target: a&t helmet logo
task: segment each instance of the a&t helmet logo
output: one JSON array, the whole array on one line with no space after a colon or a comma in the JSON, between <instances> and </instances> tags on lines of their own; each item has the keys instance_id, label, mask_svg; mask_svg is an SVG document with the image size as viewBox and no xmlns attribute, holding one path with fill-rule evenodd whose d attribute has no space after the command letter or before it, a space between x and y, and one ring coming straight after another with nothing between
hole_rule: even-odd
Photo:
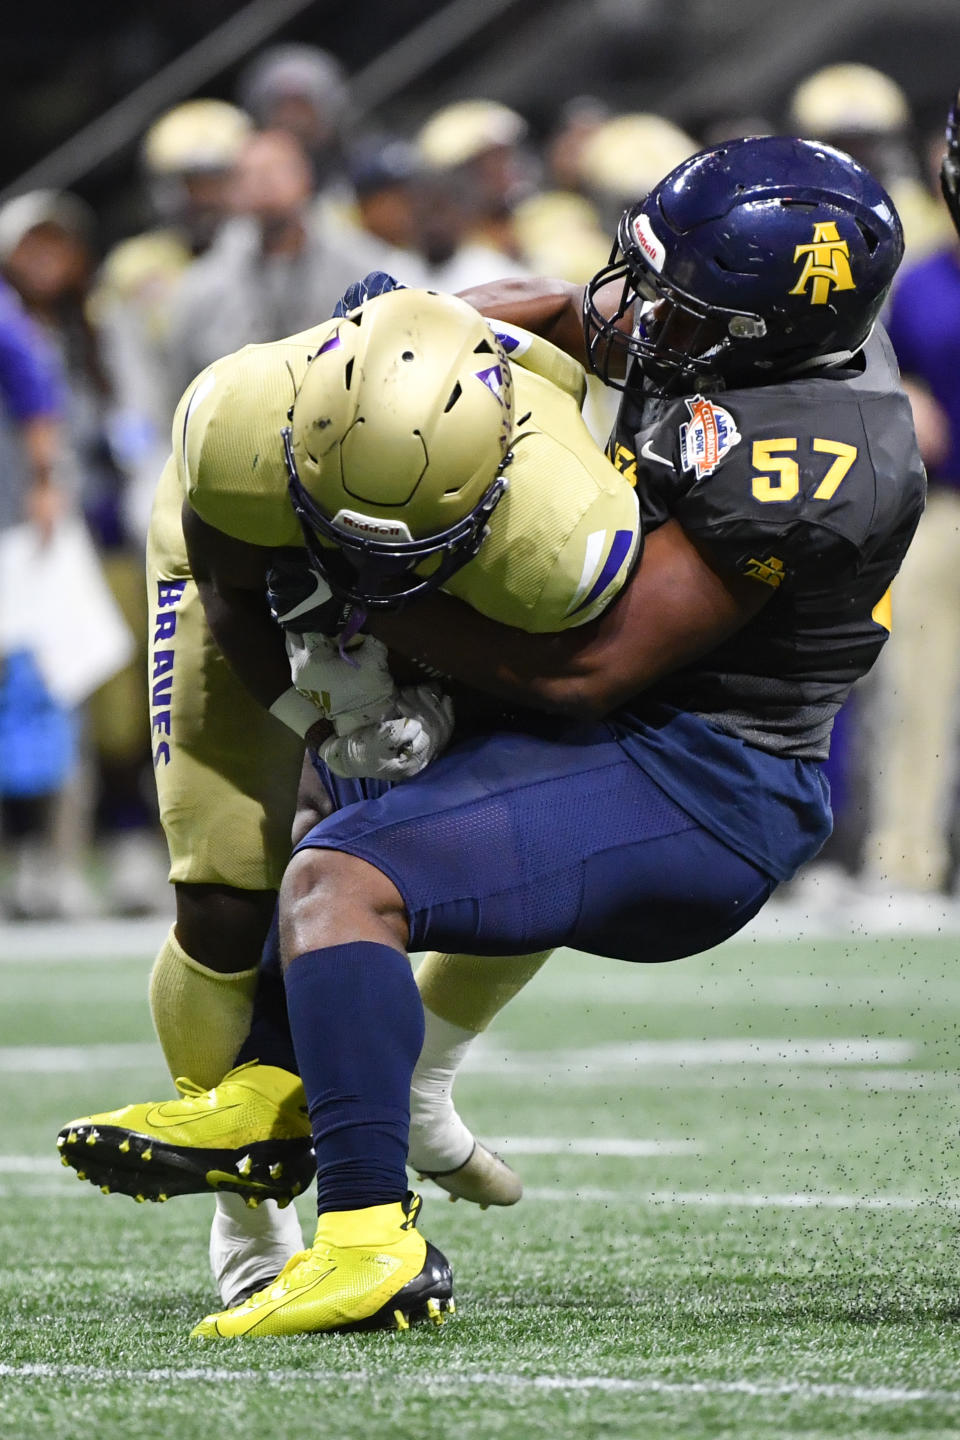
<instances>
[{"instance_id":1,"label":"a&t helmet logo","mask_svg":"<svg viewBox=\"0 0 960 1440\"><path fill-rule=\"evenodd\" d=\"M840 238L835 221L814 222L813 243L795 246L794 261L805 260L798 282L789 293L795 295L804 294L809 282L811 303L815 305L828 303L832 286L838 290L856 289L850 267L848 242Z\"/></svg>"}]
</instances>

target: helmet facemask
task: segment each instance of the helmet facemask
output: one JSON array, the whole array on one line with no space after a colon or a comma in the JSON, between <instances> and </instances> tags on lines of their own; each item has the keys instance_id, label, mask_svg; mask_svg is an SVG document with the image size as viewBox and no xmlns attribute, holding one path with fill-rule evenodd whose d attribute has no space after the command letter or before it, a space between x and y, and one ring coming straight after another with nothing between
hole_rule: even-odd
<instances>
[{"instance_id":1,"label":"helmet facemask","mask_svg":"<svg viewBox=\"0 0 960 1440\"><path fill-rule=\"evenodd\" d=\"M698 300L640 261L628 261L617 242L608 263L586 286L584 301L584 324L590 368L609 386L622 390L635 387L638 378L629 360L636 360L648 393L671 395L721 388L732 359L738 364L748 363L748 343L767 334L764 319L748 310L725 309ZM616 312L608 319L597 306L597 294L606 287L619 283L621 288ZM633 308L633 323L630 333L617 327ZM624 374L616 374L623 362Z\"/></svg>"},{"instance_id":2,"label":"helmet facemask","mask_svg":"<svg viewBox=\"0 0 960 1440\"><path fill-rule=\"evenodd\" d=\"M348 535L343 528L344 511L331 520L324 514L298 476L289 426L282 430L290 499L300 524L310 563L326 581L334 597L344 604L369 609L390 609L440 588L453 574L475 556L487 532L487 522L508 484L503 473L514 457L508 451L480 504L468 515L442 533L414 540L404 522L384 521L378 534L362 533L358 526L356 535ZM425 573L421 567L433 557L437 563Z\"/></svg>"}]
</instances>

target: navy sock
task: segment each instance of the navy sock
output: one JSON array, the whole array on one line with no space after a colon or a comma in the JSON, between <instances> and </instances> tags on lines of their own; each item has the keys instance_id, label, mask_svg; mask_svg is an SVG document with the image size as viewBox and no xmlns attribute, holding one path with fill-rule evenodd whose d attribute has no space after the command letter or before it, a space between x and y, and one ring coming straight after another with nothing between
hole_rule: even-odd
<instances>
[{"instance_id":1,"label":"navy sock","mask_svg":"<svg viewBox=\"0 0 960 1440\"><path fill-rule=\"evenodd\" d=\"M298 1073L287 1011L286 995L280 961L278 913L276 908L262 951L250 1029L239 1051L234 1063L239 1065L251 1060L285 1069L294 1074Z\"/></svg>"},{"instance_id":2,"label":"navy sock","mask_svg":"<svg viewBox=\"0 0 960 1440\"><path fill-rule=\"evenodd\" d=\"M305 1088L314 1137L318 1175L318 1212L361 1208L402 1200L407 1192L406 1161L409 1133L409 1096L411 1076L423 1043L424 1027L422 1006L408 959L394 948L370 942L353 942L304 953L294 959L285 972L288 1008L299 1072Z\"/></svg>"}]
</instances>

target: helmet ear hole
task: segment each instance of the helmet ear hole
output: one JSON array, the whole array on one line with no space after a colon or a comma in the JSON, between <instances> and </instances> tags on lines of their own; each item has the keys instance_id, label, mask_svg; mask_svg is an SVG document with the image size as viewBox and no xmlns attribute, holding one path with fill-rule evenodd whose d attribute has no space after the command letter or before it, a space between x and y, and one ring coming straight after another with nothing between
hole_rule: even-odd
<instances>
[{"instance_id":1,"label":"helmet ear hole","mask_svg":"<svg viewBox=\"0 0 960 1440\"><path fill-rule=\"evenodd\" d=\"M858 218L856 223L867 247L868 253L873 254L876 250L880 242L880 237L874 230Z\"/></svg>"},{"instance_id":2,"label":"helmet ear hole","mask_svg":"<svg viewBox=\"0 0 960 1440\"><path fill-rule=\"evenodd\" d=\"M475 346L473 353L477 354L486 353L495 354L494 347L485 339Z\"/></svg>"},{"instance_id":3,"label":"helmet ear hole","mask_svg":"<svg viewBox=\"0 0 960 1440\"><path fill-rule=\"evenodd\" d=\"M351 386L354 367L354 358L351 357L346 364L344 373L345 387L349 392Z\"/></svg>"}]
</instances>

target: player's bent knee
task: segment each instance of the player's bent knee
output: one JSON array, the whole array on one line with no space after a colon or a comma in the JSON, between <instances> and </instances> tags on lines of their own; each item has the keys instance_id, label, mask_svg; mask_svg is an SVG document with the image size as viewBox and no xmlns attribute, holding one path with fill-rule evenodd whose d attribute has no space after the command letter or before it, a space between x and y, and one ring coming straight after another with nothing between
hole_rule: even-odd
<instances>
[{"instance_id":1,"label":"player's bent knee","mask_svg":"<svg viewBox=\"0 0 960 1440\"><path fill-rule=\"evenodd\" d=\"M276 903L276 892L269 890L246 891L223 885L177 883L176 888L176 938L190 957L198 963L221 973L235 973L257 967Z\"/></svg>"},{"instance_id":2,"label":"player's bent knee","mask_svg":"<svg viewBox=\"0 0 960 1440\"><path fill-rule=\"evenodd\" d=\"M408 925L403 899L391 880L375 866L346 852L319 848L307 848L296 852L287 868L280 893L280 926L282 954L285 962L306 951L365 939L406 949Z\"/></svg>"}]
</instances>

